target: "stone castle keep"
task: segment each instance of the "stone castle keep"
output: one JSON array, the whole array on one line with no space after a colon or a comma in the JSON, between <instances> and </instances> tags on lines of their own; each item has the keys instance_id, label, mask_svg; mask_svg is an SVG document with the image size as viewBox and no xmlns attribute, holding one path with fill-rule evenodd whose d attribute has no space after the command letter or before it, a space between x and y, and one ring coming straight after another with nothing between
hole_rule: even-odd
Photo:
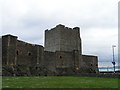
<instances>
[{"instance_id":1,"label":"stone castle keep","mask_svg":"<svg viewBox=\"0 0 120 90\"><path fill-rule=\"evenodd\" d=\"M65 26L60 24L50 30L45 30L45 45L44 47L40 45L31 44L20 40L18 40L16 36L8 35L2 36L2 75L5 76L40 76L59 75L68 75L80 73L98 73L98 60L97 56L83 55L82 54L82 48L80 35L80 31L78 27L72 28L65 27Z\"/></svg>"}]
</instances>

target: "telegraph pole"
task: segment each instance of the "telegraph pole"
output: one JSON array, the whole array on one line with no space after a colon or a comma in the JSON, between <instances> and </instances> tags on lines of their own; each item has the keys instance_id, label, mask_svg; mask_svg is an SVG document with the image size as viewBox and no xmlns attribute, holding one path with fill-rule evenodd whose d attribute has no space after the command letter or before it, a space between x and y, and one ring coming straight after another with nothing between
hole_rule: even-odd
<instances>
[{"instance_id":1,"label":"telegraph pole","mask_svg":"<svg viewBox=\"0 0 120 90\"><path fill-rule=\"evenodd\" d=\"M114 47L117 47L114 45L112 45L113 54L113 58L112 65L113 63L114 72L115 74L115 63L114 52Z\"/></svg>"}]
</instances>

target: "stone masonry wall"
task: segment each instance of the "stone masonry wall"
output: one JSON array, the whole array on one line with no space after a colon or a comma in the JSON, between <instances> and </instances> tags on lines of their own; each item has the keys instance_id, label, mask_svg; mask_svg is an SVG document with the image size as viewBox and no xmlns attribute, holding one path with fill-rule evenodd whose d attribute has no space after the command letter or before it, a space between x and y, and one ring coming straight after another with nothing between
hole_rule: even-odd
<instances>
[{"instance_id":1,"label":"stone masonry wall","mask_svg":"<svg viewBox=\"0 0 120 90\"><path fill-rule=\"evenodd\" d=\"M56 54L54 52L50 52L46 51L44 53L44 67L45 65L47 69L52 71L55 72L56 72Z\"/></svg>"},{"instance_id":2,"label":"stone masonry wall","mask_svg":"<svg viewBox=\"0 0 120 90\"><path fill-rule=\"evenodd\" d=\"M72 52L61 51L51 52L45 51L44 65L46 66L48 70L52 70L51 71L56 73L56 75L71 74L74 72L75 66L78 66L79 63L77 61L79 60L75 61L75 59L78 59L78 56L76 56L76 53Z\"/></svg>"},{"instance_id":3,"label":"stone masonry wall","mask_svg":"<svg viewBox=\"0 0 120 90\"><path fill-rule=\"evenodd\" d=\"M17 41L17 37L15 36L9 35L5 35L7 36L3 36L2 39L2 57L3 55L2 60L2 64L5 65L14 65L15 63L15 53Z\"/></svg>"},{"instance_id":4,"label":"stone masonry wall","mask_svg":"<svg viewBox=\"0 0 120 90\"><path fill-rule=\"evenodd\" d=\"M58 74L59 75L72 74L73 73L74 65L74 61L75 57L74 59L74 53L73 52L59 51L54 52L56 53L56 70Z\"/></svg>"},{"instance_id":5,"label":"stone masonry wall","mask_svg":"<svg viewBox=\"0 0 120 90\"><path fill-rule=\"evenodd\" d=\"M2 65L7 65L7 51L8 45L7 47L8 43L8 38L4 36L2 36Z\"/></svg>"},{"instance_id":6,"label":"stone masonry wall","mask_svg":"<svg viewBox=\"0 0 120 90\"><path fill-rule=\"evenodd\" d=\"M52 51L50 52L60 51L60 31L61 30L57 29L54 28L50 30L46 30L45 33L45 51Z\"/></svg>"},{"instance_id":7,"label":"stone masonry wall","mask_svg":"<svg viewBox=\"0 0 120 90\"><path fill-rule=\"evenodd\" d=\"M65 52L61 51L57 51L56 54L56 68L73 68L74 66L74 60L73 53L71 52L67 52L63 51Z\"/></svg>"},{"instance_id":8,"label":"stone masonry wall","mask_svg":"<svg viewBox=\"0 0 120 90\"><path fill-rule=\"evenodd\" d=\"M14 75L19 75L17 76L21 75L19 76L24 75L31 75L32 73L33 67L34 69L37 65L38 63L38 65L41 69L40 65L43 65L44 57L44 50L43 46L31 44L18 40L17 41L17 37L16 36L8 35L4 35L6 36L2 36L2 57L3 55L2 60L2 67L3 75L13 76ZM37 70L36 72L38 72Z\"/></svg>"},{"instance_id":9,"label":"stone masonry wall","mask_svg":"<svg viewBox=\"0 0 120 90\"><path fill-rule=\"evenodd\" d=\"M79 28L73 28L75 29L65 27L61 29L60 32L61 32L60 35L61 33L60 38L60 51L70 51L77 50L81 51L81 41L80 37Z\"/></svg>"},{"instance_id":10,"label":"stone masonry wall","mask_svg":"<svg viewBox=\"0 0 120 90\"><path fill-rule=\"evenodd\" d=\"M82 58L83 62L82 60L83 65L82 63L82 70L81 68L82 72L94 73L98 73L98 60L97 56L83 55L82 54Z\"/></svg>"},{"instance_id":11,"label":"stone masonry wall","mask_svg":"<svg viewBox=\"0 0 120 90\"><path fill-rule=\"evenodd\" d=\"M17 58L17 62L15 62L19 65L26 65L33 66L33 65L42 63L43 59L44 59L43 56L44 52L44 48L42 46L38 45L31 44L18 40L17 42L17 46L16 53L17 57L15 58Z\"/></svg>"},{"instance_id":12,"label":"stone masonry wall","mask_svg":"<svg viewBox=\"0 0 120 90\"><path fill-rule=\"evenodd\" d=\"M54 28L50 30L46 30L45 33L45 51L49 51L53 52L58 51L68 51L79 50L81 54L82 49L81 51L81 42L79 29L78 27L72 28L74 29L66 27L62 25L59 25Z\"/></svg>"}]
</instances>

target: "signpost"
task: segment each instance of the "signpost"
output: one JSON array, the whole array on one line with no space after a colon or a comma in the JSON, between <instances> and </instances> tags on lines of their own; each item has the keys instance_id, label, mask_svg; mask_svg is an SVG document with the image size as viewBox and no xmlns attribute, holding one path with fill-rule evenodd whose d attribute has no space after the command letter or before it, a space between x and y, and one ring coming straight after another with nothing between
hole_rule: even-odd
<instances>
[{"instance_id":1,"label":"signpost","mask_svg":"<svg viewBox=\"0 0 120 90\"><path fill-rule=\"evenodd\" d=\"M115 64L114 52L114 47L117 47L114 45L112 45L113 54L113 58L112 65L113 63L114 72L115 74L115 66L116 62Z\"/></svg>"}]
</instances>

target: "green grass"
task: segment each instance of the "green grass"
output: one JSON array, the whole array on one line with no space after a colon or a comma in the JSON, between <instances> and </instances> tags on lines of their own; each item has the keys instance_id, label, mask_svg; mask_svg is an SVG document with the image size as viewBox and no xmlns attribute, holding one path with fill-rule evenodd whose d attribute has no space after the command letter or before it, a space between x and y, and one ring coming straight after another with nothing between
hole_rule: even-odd
<instances>
[{"instance_id":1,"label":"green grass","mask_svg":"<svg viewBox=\"0 0 120 90\"><path fill-rule=\"evenodd\" d=\"M108 78L103 78L87 77L80 77L64 76L50 76L44 77L40 76L42 77L2 77L2 82L3 88L118 88L118 79Z\"/></svg>"},{"instance_id":2,"label":"green grass","mask_svg":"<svg viewBox=\"0 0 120 90\"><path fill-rule=\"evenodd\" d=\"M2 77L0 75L0 90L2 89Z\"/></svg>"}]
</instances>

